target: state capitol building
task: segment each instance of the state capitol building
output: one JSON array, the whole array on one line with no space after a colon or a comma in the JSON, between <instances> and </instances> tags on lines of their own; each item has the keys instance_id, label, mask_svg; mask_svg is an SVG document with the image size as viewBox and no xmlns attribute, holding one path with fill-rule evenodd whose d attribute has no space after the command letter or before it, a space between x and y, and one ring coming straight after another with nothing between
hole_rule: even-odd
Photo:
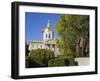
<instances>
[{"instance_id":1,"label":"state capitol building","mask_svg":"<svg viewBox=\"0 0 100 81\"><path fill-rule=\"evenodd\" d=\"M29 50L32 51L30 50L41 49L49 49L53 51L55 55L56 58L60 53L59 54L59 50L56 45L56 41L54 39L54 31L53 33L49 20L46 26L43 30L43 32L42 30L43 37L42 41L33 40L29 42Z\"/></svg>"}]
</instances>

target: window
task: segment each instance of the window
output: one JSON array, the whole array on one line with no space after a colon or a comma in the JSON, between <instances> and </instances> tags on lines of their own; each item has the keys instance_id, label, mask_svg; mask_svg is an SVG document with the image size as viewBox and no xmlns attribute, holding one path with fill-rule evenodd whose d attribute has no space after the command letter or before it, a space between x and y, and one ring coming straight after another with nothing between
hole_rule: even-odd
<instances>
[{"instance_id":1,"label":"window","mask_svg":"<svg viewBox=\"0 0 100 81\"><path fill-rule=\"evenodd\" d=\"M47 35L46 33L46 37L47 39Z\"/></svg>"},{"instance_id":2,"label":"window","mask_svg":"<svg viewBox=\"0 0 100 81\"><path fill-rule=\"evenodd\" d=\"M49 39L51 36L49 32L49 34Z\"/></svg>"},{"instance_id":3,"label":"window","mask_svg":"<svg viewBox=\"0 0 100 81\"><path fill-rule=\"evenodd\" d=\"M42 45L40 45L40 48L42 48Z\"/></svg>"},{"instance_id":4,"label":"window","mask_svg":"<svg viewBox=\"0 0 100 81\"><path fill-rule=\"evenodd\" d=\"M55 48L55 44L52 44L52 47Z\"/></svg>"},{"instance_id":5,"label":"window","mask_svg":"<svg viewBox=\"0 0 100 81\"><path fill-rule=\"evenodd\" d=\"M37 47L38 49L38 45L37 43Z\"/></svg>"},{"instance_id":6,"label":"window","mask_svg":"<svg viewBox=\"0 0 100 81\"><path fill-rule=\"evenodd\" d=\"M34 48L34 44L32 44L32 48Z\"/></svg>"}]
</instances>

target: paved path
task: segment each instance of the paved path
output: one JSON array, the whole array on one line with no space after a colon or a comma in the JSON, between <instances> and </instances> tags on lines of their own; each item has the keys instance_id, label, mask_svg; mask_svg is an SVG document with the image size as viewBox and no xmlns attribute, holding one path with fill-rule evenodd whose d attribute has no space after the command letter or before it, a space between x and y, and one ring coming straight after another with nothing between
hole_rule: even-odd
<instances>
[{"instance_id":1,"label":"paved path","mask_svg":"<svg viewBox=\"0 0 100 81\"><path fill-rule=\"evenodd\" d=\"M80 58L75 58L75 61L78 61L78 64L81 65L89 65L89 57L78 57Z\"/></svg>"}]
</instances>

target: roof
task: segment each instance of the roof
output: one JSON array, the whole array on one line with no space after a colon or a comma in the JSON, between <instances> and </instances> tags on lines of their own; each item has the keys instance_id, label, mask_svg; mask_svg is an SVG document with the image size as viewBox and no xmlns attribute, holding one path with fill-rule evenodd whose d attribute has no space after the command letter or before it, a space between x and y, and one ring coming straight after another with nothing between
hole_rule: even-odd
<instances>
[{"instance_id":1,"label":"roof","mask_svg":"<svg viewBox=\"0 0 100 81\"><path fill-rule=\"evenodd\" d=\"M51 24L50 26L50 21L48 20L47 26L44 28L43 32L46 31L44 32L52 31Z\"/></svg>"},{"instance_id":2,"label":"roof","mask_svg":"<svg viewBox=\"0 0 100 81\"><path fill-rule=\"evenodd\" d=\"M56 41L54 40L50 40L44 41L40 41L32 40L34 41L30 41L30 43L40 43L51 44L56 44Z\"/></svg>"},{"instance_id":3,"label":"roof","mask_svg":"<svg viewBox=\"0 0 100 81\"><path fill-rule=\"evenodd\" d=\"M49 40L44 42L46 43L44 44L56 44L56 41L54 40Z\"/></svg>"},{"instance_id":4,"label":"roof","mask_svg":"<svg viewBox=\"0 0 100 81\"><path fill-rule=\"evenodd\" d=\"M33 40L34 41L30 41L30 43L43 43L43 41Z\"/></svg>"}]
</instances>

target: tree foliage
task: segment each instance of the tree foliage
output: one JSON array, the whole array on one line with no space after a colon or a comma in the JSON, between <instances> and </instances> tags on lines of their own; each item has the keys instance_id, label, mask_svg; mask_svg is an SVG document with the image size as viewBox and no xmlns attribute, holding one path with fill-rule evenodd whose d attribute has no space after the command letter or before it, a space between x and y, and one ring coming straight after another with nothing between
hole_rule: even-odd
<instances>
[{"instance_id":1,"label":"tree foliage","mask_svg":"<svg viewBox=\"0 0 100 81\"><path fill-rule=\"evenodd\" d=\"M76 62L75 61L73 57L74 56L69 55L69 56L64 55L60 55L60 56L53 59L49 60L48 65L49 67L53 67L64 66L74 66L79 64ZM77 63L77 64L76 65L76 63Z\"/></svg>"},{"instance_id":2,"label":"tree foliage","mask_svg":"<svg viewBox=\"0 0 100 81\"><path fill-rule=\"evenodd\" d=\"M33 50L31 51L29 56L27 57L28 65L27 67L44 67L48 66L48 61L53 58L54 58L54 52L50 50L46 49L35 49L37 50Z\"/></svg>"},{"instance_id":3,"label":"tree foliage","mask_svg":"<svg viewBox=\"0 0 100 81\"><path fill-rule=\"evenodd\" d=\"M63 54L68 54L68 50L71 50L69 51L76 53L74 52L81 54L82 51L85 51L83 52L84 54L86 49L89 51L87 48L89 48L89 16L87 15L72 15L66 14L68 15L63 14L62 16L61 14L59 21L57 22L56 29L57 33L59 37L59 38L56 39L57 45L59 49L60 49ZM78 55L77 53L76 55Z\"/></svg>"},{"instance_id":4,"label":"tree foliage","mask_svg":"<svg viewBox=\"0 0 100 81\"><path fill-rule=\"evenodd\" d=\"M29 52L29 48L28 50L29 45L25 42L25 56L28 56Z\"/></svg>"}]
</instances>

